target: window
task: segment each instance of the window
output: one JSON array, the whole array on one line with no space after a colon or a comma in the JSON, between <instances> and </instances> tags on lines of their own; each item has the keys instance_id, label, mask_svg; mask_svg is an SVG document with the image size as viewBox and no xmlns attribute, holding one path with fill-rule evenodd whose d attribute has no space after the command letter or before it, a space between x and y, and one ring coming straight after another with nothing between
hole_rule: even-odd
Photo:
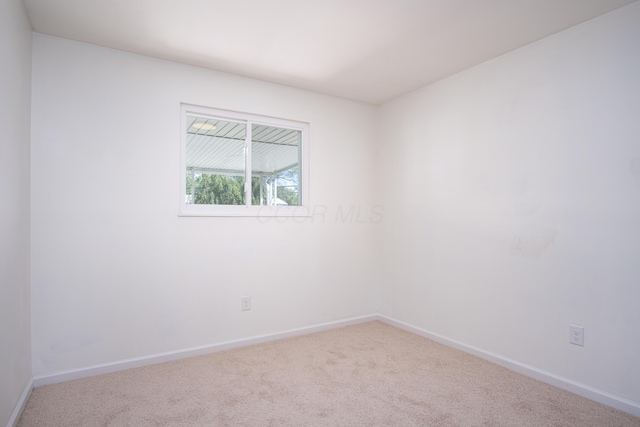
<instances>
[{"instance_id":1,"label":"window","mask_svg":"<svg viewBox=\"0 0 640 427\"><path fill-rule=\"evenodd\" d=\"M180 214L198 216L308 216L308 141L309 125L305 123L250 114L220 110L182 104L182 121L181 174Z\"/></svg>"}]
</instances>

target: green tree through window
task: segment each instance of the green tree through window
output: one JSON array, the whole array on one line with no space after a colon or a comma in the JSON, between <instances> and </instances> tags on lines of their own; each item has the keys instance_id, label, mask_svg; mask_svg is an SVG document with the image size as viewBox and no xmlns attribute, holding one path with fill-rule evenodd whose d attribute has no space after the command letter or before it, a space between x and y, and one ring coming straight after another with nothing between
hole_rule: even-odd
<instances>
[{"instance_id":1,"label":"green tree through window","mask_svg":"<svg viewBox=\"0 0 640 427\"><path fill-rule=\"evenodd\" d=\"M239 176L234 176L211 174L195 173L193 181L191 174L187 174L186 185L186 194L191 195L193 183L193 203L197 204L222 205L245 205L244 190L245 177ZM258 178L252 178L252 204L256 205L260 205L260 182Z\"/></svg>"}]
</instances>

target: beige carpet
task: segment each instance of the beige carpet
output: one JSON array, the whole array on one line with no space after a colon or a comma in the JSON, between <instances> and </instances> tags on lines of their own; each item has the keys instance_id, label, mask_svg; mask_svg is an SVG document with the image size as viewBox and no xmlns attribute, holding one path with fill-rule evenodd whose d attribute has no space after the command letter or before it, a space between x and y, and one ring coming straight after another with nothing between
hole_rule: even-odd
<instances>
[{"instance_id":1,"label":"beige carpet","mask_svg":"<svg viewBox=\"0 0 640 427\"><path fill-rule=\"evenodd\" d=\"M639 426L640 419L515 373L475 357L379 322L373 322L324 332L167 363L37 388L33 392L20 421L19 426L316 426Z\"/></svg>"}]
</instances>

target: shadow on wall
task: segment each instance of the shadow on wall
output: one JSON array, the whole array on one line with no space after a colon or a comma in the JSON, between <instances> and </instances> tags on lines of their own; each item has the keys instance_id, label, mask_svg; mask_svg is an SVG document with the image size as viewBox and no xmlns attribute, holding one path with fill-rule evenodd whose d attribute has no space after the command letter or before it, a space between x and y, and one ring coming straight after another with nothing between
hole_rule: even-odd
<instances>
[{"instance_id":1,"label":"shadow on wall","mask_svg":"<svg viewBox=\"0 0 640 427\"><path fill-rule=\"evenodd\" d=\"M519 233L513 240L510 249L511 254L537 260L540 256L555 240L558 231L538 226L528 226Z\"/></svg>"}]
</instances>

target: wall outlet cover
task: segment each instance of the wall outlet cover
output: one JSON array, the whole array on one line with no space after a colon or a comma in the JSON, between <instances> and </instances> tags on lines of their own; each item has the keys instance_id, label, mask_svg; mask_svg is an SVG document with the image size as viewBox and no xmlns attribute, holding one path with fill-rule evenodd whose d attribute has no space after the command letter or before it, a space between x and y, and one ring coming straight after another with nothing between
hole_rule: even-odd
<instances>
[{"instance_id":1,"label":"wall outlet cover","mask_svg":"<svg viewBox=\"0 0 640 427\"><path fill-rule=\"evenodd\" d=\"M570 324L569 333L569 343L580 346L584 346L584 328L582 325Z\"/></svg>"},{"instance_id":2,"label":"wall outlet cover","mask_svg":"<svg viewBox=\"0 0 640 427\"><path fill-rule=\"evenodd\" d=\"M251 296L245 296L241 297L241 310L244 311L251 310Z\"/></svg>"}]
</instances>

